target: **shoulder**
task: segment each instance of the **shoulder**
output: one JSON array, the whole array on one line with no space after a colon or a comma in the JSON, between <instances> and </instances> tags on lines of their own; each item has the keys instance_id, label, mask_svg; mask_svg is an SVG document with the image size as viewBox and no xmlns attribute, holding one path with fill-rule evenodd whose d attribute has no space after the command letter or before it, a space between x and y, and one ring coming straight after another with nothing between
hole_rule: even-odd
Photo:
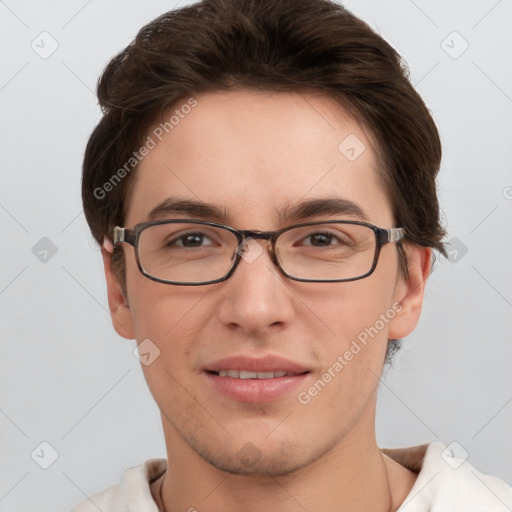
<instances>
[{"instance_id":1,"label":"shoulder","mask_svg":"<svg viewBox=\"0 0 512 512\"><path fill-rule=\"evenodd\" d=\"M397 512L422 512L429 511L436 512L460 510L467 512L503 512L512 510L512 488L505 482L499 478L480 472L466 460L467 456L459 456L450 448L439 442L432 442L427 445L394 450L382 450L400 463L407 462L403 465L413 466L419 473L415 483L407 497L399 508Z\"/></svg>"},{"instance_id":2,"label":"shoulder","mask_svg":"<svg viewBox=\"0 0 512 512\"><path fill-rule=\"evenodd\" d=\"M110 487L103 491L87 498L73 508L71 512L97 512L99 508L103 512L132 512L144 510L146 512L158 512L158 509L151 495L150 483L156 479L166 470L167 464L166 459L150 459L139 465L129 468L124 471L121 483Z\"/></svg>"}]
</instances>

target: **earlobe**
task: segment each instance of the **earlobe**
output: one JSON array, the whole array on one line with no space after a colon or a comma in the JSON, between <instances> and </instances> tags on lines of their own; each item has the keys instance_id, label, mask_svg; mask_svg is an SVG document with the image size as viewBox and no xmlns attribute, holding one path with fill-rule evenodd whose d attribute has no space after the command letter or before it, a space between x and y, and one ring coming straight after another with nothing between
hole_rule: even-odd
<instances>
[{"instance_id":1,"label":"earlobe","mask_svg":"<svg viewBox=\"0 0 512 512\"><path fill-rule=\"evenodd\" d=\"M390 323L388 335L389 339L400 339L408 335L414 330L418 323L422 308L426 282L430 273L432 258L432 249L416 245L409 245L404 248L407 254L408 268L408 278L401 278L396 287L395 299L401 306L400 310Z\"/></svg>"},{"instance_id":2,"label":"earlobe","mask_svg":"<svg viewBox=\"0 0 512 512\"><path fill-rule=\"evenodd\" d=\"M127 298L123 293L121 284L112 267L112 254L113 248L112 243L108 241L103 244L101 251L103 259L107 288L109 307L113 325L117 333L122 337L128 339L135 339L132 317Z\"/></svg>"}]
</instances>

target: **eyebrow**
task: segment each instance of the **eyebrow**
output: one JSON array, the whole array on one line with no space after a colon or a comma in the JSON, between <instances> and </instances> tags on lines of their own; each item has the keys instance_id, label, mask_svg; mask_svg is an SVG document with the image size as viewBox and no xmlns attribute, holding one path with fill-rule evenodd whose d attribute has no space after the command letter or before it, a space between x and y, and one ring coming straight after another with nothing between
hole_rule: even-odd
<instances>
[{"instance_id":1,"label":"eyebrow","mask_svg":"<svg viewBox=\"0 0 512 512\"><path fill-rule=\"evenodd\" d=\"M304 220L313 217L325 215L335 215L352 216L364 221L368 221L368 217L362 208L356 203L347 199L339 197L328 197L324 198L316 198L303 201L290 205L283 211L278 213L281 221L300 220Z\"/></svg>"},{"instance_id":2,"label":"eyebrow","mask_svg":"<svg viewBox=\"0 0 512 512\"><path fill-rule=\"evenodd\" d=\"M280 222L301 221L314 217L329 215L336 215L351 216L367 222L368 217L362 208L356 203L347 199L336 197L314 198L292 204L281 210L275 209ZM183 199L175 197L169 197L153 208L148 215L149 221L167 218L174 215L187 216L194 218L208 219L225 222L229 215L227 210L212 204L190 199Z\"/></svg>"},{"instance_id":3,"label":"eyebrow","mask_svg":"<svg viewBox=\"0 0 512 512\"><path fill-rule=\"evenodd\" d=\"M174 215L186 215L193 217L208 218L218 220L224 220L228 216L226 211L212 204L194 200L169 197L160 203L149 212L148 217L149 221L165 218Z\"/></svg>"}]
</instances>

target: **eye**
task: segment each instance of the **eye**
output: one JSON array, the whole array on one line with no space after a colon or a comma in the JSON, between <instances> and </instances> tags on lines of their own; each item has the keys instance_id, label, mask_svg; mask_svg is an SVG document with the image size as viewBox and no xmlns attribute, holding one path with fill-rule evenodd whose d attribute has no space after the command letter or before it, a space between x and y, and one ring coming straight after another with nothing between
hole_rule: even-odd
<instances>
[{"instance_id":1,"label":"eye","mask_svg":"<svg viewBox=\"0 0 512 512\"><path fill-rule=\"evenodd\" d=\"M344 234L340 232L335 234L331 232L315 232L309 234L302 239L302 245L316 247L325 247L335 245L350 245L350 239Z\"/></svg>"},{"instance_id":2,"label":"eye","mask_svg":"<svg viewBox=\"0 0 512 512\"><path fill-rule=\"evenodd\" d=\"M174 238L166 243L166 246L171 247L180 247L189 248L209 246L214 245L212 241L208 236L203 233L197 232L190 232Z\"/></svg>"},{"instance_id":3,"label":"eye","mask_svg":"<svg viewBox=\"0 0 512 512\"><path fill-rule=\"evenodd\" d=\"M309 243L304 243L304 245L321 246L326 246L331 244L333 240L333 235L330 233L315 233L307 236L304 240L309 240Z\"/></svg>"}]
</instances>

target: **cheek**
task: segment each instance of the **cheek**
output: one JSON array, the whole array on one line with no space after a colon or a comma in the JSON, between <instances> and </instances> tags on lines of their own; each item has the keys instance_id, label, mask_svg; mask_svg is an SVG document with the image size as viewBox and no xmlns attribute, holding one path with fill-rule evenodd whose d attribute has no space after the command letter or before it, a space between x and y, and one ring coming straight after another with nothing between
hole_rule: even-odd
<instances>
[{"instance_id":1,"label":"cheek","mask_svg":"<svg viewBox=\"0 0 512 512\"><path fill-rule=\"evenodd\" d=\"M136 290L136 295L132 294L130 306L135 334L138 344L148 339L157 347L159 366L163 366L174 374L178 373L191 372L193 359L190 355L195 352L201 336L201 332L207 329L208 323L212 321L213 315L207 297L209 290L202 287L182 287L166 285L152 281L141 275L141 279L134 280L132 290ZM150 372L150 367L143 368L145 372Z\"/></svg>"},{"instance_id":2,"label":"cheek","mask_svg":"<svg viewBox=\"0 0 512 512\"><path fill-rule=\"evenodd\" d=\"M316 289L312 285L309 290L305 289L300 293L306 308L310 310L312 317L317 316L323 328L323 333L335 343L343 340L343 344L357 337L360 333L373 326L379 319L381 315L390 314L389 310L393 308L393 304L396 285L396 275L388 269L383 268L381 273L376 272L367 278L351 282L333 284ZM379 322L378 329L387 331L387 322L384 327Z\"/></svg>"},{"instance_id":3,"label":"cheek","mask_svg":"<svg viewBox=\"0 0 512 512\"><path fill-rule=\"evenodd\" d=\"M343 283L344 286L326 293L316 302L315 306L328 328L329 335L324 338L314 351L318 354L321 365L314 381L306 388L301 390L298 400L305 408L304 413L314 418L323 418L332 425L343 425L347 430L354 424L375 396L381 373L387 346L389 321L394 317L395 312L391 304L392 287L388 297L378 293L370 280L367 286L361 286L362 282Z\"/></svg>"},{"instance_id":4,"label":"cheek","mask_svg":"<svg viewBox=\"0 0 512 512\"><path fill-rule=\"evenodd\" d=\"M187 402L189 396L184 390L194 391L191 381L197 371L194 365L194 355L200 347L201 333L206 329L212 315L206 311L207 306L204 297L207 292L197 289L175 288L167 289L165 285L148 281L150 285L142 284L138 290L137 298L134 302L132 313L136 338L143 350L139 350L144 375L155 401L165 410L174 410L179 403L182 409L188 410L193 404ZM148 357L144 358L143 353L149 353Z\"/></svg>"},{"instance_id":5,"label":"cheek","mask_svg":"<svg viewBox=\"0 0 512 512\"><path fill-rule=\"evenodd\" d=\"M163 343L170 337L175 337L175 333L183 329L190 329L202 313L203 307L197 307L209 290L202 287L192 287L168 285L154 281L143 276L137 267L134 259L128 262L126 276L128 298L137 341L147 338L158 340Z\"/></svg>"},{"instance_id":6,"label":"cheek","mask_svg":"<svg viewBox=\"0 0 512 512\"><path fill-rule=\"evenodd\" d=\"M337 284L330 288L324 287L322 291L304 298L304 302L311 305L314 314L321 318L322 332L321 342L311 347L311 352L316 352L322 368L321 381L327 381L332 391L332 400L338 401L335 390L343 390L344 400L350 402L350 398L371 392L381 373L387 347L389 326L400 307L394 303L394 296L396 273L384 265L373 274L364 280Z\"/></svg>"}]
</instances>

